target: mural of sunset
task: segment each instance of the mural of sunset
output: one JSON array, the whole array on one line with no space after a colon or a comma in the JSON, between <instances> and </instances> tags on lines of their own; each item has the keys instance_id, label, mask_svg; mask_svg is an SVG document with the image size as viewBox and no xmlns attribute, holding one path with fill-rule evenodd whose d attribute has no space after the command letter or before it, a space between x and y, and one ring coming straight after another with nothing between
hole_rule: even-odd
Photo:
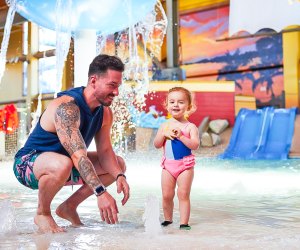
<instances>
[{"instance_id":1,"label":"mural of sunset","mask_svg":"<svg viewBox=\"0 0 300 250\"><path fill-rule=\"evenodd\" d=\"M257 105L271 105L280 107L284 107L283 76L282 36L280 34L271 36L263 36L252 38L235 39L224 40L228 35L229 6L181 15L180 17L181 63L188 79L203 80L228 80L235 81L236 85L236 94L255 96ZM240 33L245 35L245 32Z\"/></svg>"}]
</instances>

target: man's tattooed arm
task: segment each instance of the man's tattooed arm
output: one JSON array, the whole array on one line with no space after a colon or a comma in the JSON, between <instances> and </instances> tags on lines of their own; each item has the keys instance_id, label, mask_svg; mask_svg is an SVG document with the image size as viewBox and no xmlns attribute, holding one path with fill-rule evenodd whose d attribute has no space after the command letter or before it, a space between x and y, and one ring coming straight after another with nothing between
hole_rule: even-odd
<instances>
[{"instance_id":1,"label":"man's tattooed arm","mask_svg":"<svg viewBox=\"0 0 300 250\"><path fill-rule=\"evenodd\" d=\"M71 157L73 161L75 167L77 167L82 177L87 184L94 190L101 182L98 177L95 171L94 167L92 163L87 156L87 151L85 143L79 130L80 122L80 112L78 107L74 101L70 101L61 103L56 110L55 117L55 123L57 134L59 138L61 143Z\"/></svg>"},{"instance_id":2,"label":"man's tattooed arm","mask_svg":"<svg viewBox=\"0 0 300 250\"><path fill-rule=\"evenodd\" d=\"M81 175L81 176L92 189L95 190L97 186L99 186L101 183L99 179L91 162L87 156L82 156L79 160L78 165L79 171Z\"/></svg>"},{"instance_id":3,"label":"man's tattooed arm","mask_svg":"<svg viewBox=\"0 0 300 250\"><path fill-rule=\"evenodd\" d=\"M78 106L72 101L64 102L59 105L56 111L55 116L55 123L57 134L62 144L71 157L73 153L79 150L85 150L86 152L86 147L83 139L81 134L79 130L80 122L80 114Z\"/></svg>"}]
</instances>

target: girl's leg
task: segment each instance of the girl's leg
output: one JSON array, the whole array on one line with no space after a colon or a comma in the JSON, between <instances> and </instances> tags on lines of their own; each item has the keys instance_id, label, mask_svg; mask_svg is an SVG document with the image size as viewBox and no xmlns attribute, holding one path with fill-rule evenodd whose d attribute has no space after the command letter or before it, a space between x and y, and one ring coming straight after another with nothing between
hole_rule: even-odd
<instances>
[{"instance_id":1,"label":"girl's leg","mask_svg":"<svg viewBox=\"0 0 300 250\"><path fill-rule=\"evenodd\" d=\"M186 170L179 175L177 179L177 186L178 184L177 195L179 200L180 220L180 224L183 225L188 224L190 216L190 195L191 187L194 175L194 169L192 168L187 170Z\"/></svg>"},{"instance_id":2,"label":"girl's leg","mask_svg":"<svg viewBox=\"0 0 300 250\"><path fill-rule=\"evenodd\" d=\"M164 216L165 221L169 221L172 222L173 216L174 201L173 201L175 193L176 182L175 178L167 171L168 170L162 169L162 176L161 180L162 192L162 204L163 208Z\"/></svg>"}]
</instances>

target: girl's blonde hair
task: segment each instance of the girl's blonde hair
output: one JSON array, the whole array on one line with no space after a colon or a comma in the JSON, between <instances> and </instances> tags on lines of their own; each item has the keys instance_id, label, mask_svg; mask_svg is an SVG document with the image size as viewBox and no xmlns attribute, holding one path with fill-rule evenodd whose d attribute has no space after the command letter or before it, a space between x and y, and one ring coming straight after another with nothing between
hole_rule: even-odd
<instances>
[{"instance_id":1,"label":"girl's blonde hair","mask_svg":"<svg viewBox=\"0 0 300 250\"><path fill-rule=\"evenodd\" d=\"M186 97L188 101L188 115L190 115L194 112L195 112L197 108L194 102L194 97L192 93L187 89L183 87L174 87L170 89L169 90L166 99L164 103L165 108L167 108L169 94L173 92L182 92Z\"/></svg>"}]
</instances>

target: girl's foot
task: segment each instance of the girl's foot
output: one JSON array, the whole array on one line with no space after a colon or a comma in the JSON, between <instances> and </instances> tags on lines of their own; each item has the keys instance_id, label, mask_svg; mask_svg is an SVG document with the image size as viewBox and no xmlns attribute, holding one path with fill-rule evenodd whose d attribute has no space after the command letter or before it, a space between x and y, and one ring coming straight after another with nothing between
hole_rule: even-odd
<instances>
[{"instance_id":1,"label":"girl's foot","mask_svg":"<svg viewBox=\"0 0 300 250\"><path fill-rule=\"evenodd\" d=\"M165 227L173 223L171 222L173 221L165 221L160 224L164 227Z\"/></svg>"},{"instance_id":2,"label":"girl's foot","mask_svg":"<svg viewBox=\"0 0 300 250\"><path fill-rule=\"evenodd\" d=\"M180 226L180 230L191 230L191 226L190 226L187 224L181 224Z\"/></svg>"}]
</instances>

